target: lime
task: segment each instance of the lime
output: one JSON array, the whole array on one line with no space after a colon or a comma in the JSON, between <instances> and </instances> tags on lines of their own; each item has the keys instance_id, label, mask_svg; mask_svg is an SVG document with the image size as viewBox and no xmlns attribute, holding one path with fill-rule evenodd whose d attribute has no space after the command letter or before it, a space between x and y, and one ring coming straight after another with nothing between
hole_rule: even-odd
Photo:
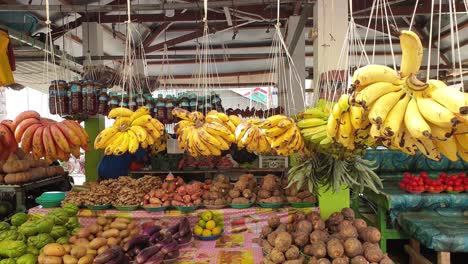
<instances>
[{"instance_id":1,"label":"lime","mask_svg":"<svg viewBox=\"0 0 468 264\"><path fill-rule=\"evenodd\" d=\"M211 220L213 217L213 215L211 211L206 211L202 213L201 217L205 222L206 220L206 222Z\"/></svg>"},{"instance_id":2,"label":"lime","mask_svg":"<svg viewBox=\"0 0 468 264\"><path fill-rule=\"evenodd\" d=\"M209 220L211 221L206 222L206 224L205 228L209 230L213 230L216 226L216 224L213 220Z\"/></svg>"},{"instance_id":3,"label":"lime","mask_svg":"<svg viewBox=\"0 0 468 264\"><path fill-rule=\"evenodd\" d=\"M198 222L198 225L203 228L205 228L206 224L206 222L202 219L201 218Z\"/></svg>"},{"instance_id":4,"label":"lime","mask_svg":"<svg viewBox=\"0 0 468 264\"><path fill-rule=\"evenodd\" d=\"M202 235L203 231L203 228L201 226L197 225L194 227L194 231L195 235L199 235L198 236Z\"/></svg>"},{"instance_id":5,"label":"lime","mask_svg":"<svg viewBox=\"0 0 468 264\"><path fill-rule=\"evenodd\" d=\"M211 234L213 233L209 230L205 229L204 231L203 229L202 236L204 236L205 237L213 235Z\"/></svg>"},{"instance_id":6,"label":"lime","mask_svg":"<svg viewBox=\"0 0 468 264\"><path fill-rule=\"evenodd\" d=\"M222 230L221 229L220 227L216 227L212 230L212 234L216 236L216 235L220 235Z\"/></svg>"}]
</instances>

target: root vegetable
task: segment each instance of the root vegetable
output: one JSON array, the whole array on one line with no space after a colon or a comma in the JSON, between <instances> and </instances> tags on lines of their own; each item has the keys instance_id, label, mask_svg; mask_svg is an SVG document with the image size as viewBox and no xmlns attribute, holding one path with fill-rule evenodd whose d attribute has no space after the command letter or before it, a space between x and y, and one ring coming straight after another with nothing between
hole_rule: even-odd
<instances>
[{"instance_id":1,"label":"root vegetable","mask_svg":"<svg viewBox=\"0 0 468 264\"><path fill-rule=\"evenodd\" d=\"M327 254L327 248L325 243L321 241L318 241L318 242L311 244L310 253L311 253L310 256L314 256L318 258L322 258L326 256Z\"/></svg>"},{"instance_id":2,"label":"root vegetable","mask_svg":"<svg viewBox=\"0 0 468 264\"><path fill-rule=\"evenodd\" d=\"M324 230L326 226L324 221L320 219L319 220L312 222L313 228L313 230Z\"/></svg>"},{"instance_id":3,"label":"root vegetable","mask_svg":"<svg viewBox=\"0 0 468 264\"><path fill-rule=\"evenodd\" d=\"M281 224L280 219L276 214L273 214L269 217L268 222L268 226L269 226L273 229L275 229Z\"/></svg>"},{"instance_id":4,"label":"root vegetable","mask_svg":"<svg viewBox=\"0 0 468 264\"><path fill-rule=\"evenodd\" d=\"M232 199L232 203L235 204L246 204L250 202L247 198L241 197L236 198Z\"/></svg>"},{"instance_id":5,"label":"root vegetable","mask_svg":"<svg viewBox=\"0 0 468 264\"><path fill-rule=\"evenodd\" d=\"M272 196L270 192L271 191L265 190L260 190L258 193L258 197L261 199L265 199L270 197Z\"/></svg>"},{"instance_id":6,"label":"root vegetable","mask_svg":"<svg viewBox=\"0 0 468 264\"><path fill-rule=\"evenodd\" d=\"M298 230L302 232L306 233L306 235L308 235L312 232L313 228L312 223L306 220L300 220L297 225L296 230Z\"/></svg>"},{"instance_id":7,"label":"root vegetable","mask_svg":"<svg viewBox=\"0 0 468 264\"><path fill-rule=\"evenodd\" d=\"M80 246L75 246L73 247L72 248L70 254L78 259L86 255L86 251L87 251L86 247Z\"/></svg>"},{"instance_id":8,"label":"root vegetable","mask_svg":"<svg viewBox=\"0 0 468 264\"><path fill-rule=\"evenodd\" d=\"M309 220L311 223L310 219L307 219L305 214L303 213L305 212L299 211L295 213L292 218L292 222L298 222L305 219Z\"/></svg>"},{"instance_id":9,"label":"root vegetable","mask_svg":"<svg viewBox=\"0 0 468 264\"><path fill-rule=\"evenodd\" d=\"M378 262L383 258L383 254L382 250L378 247L370 246L371 247L366 247L364 250L364 256L368 261L373 262Z\"/></svg>"},{"instance_id":10,"label":"root vegetable","mask_svg":"<svg viewBox=\"0 0 468 264\"><path fill-rule=\"evenodd\" d=\"M361 256L357 256L353 258L352 257L350 264L369 264L369 263L365 257Z\"/></svg>"},{"instance_id":11,"label":"root vegetable","mask_svg":"<svg viewBox=\"0 0 468 264\"><path fill-rule=\"evenodd\" d=\"M340 225L340 235L343 239L352 238L356 238L358 237L358 233L357 229L351 224L352 223L345 225L342 224L346 222L342 222Z\"/></svg>"},{"instance_id":12,"label":"root vegetable","mask_svg":"<svg viewBox=\"0 0 468 264\"><path fill-rule=\"evenodd\" d=\"M273 263L278 263L276 264L283 263L285 261L285 257L282 251L278 250L277 248L273 248L270 253L269 256L269 257Z\"/></svg>"},{"instance_id":13,"label":"root vegetable","mask_svg":"<svg viewBox=\"0 0 468 264\"><path fill-rule=\"evenodd\" d=\"M285 264L301 264L305 263L305 257L303 256L299 256L298 259L288 260L283 263Z\"/></svg>"},{"instance_id":14,"label":"root vegetable","mask_svg":"<svg viewBox=\"0 0 468 264\"><path fill-rule=\"evenodd\" d=\"M326 242L328 240L329 236L328 232L327 232L323 230L314 230L310 235L309 237L310 241L312 244L317 242L320 241Z\"/></svg>"},{"instance_id":15,"label":"root vegetable","mask_svg":"<svg viewBox=\"0 0 468 264\"><path fill-rule=\"evenodd\" d=\"M327 221L327 225L331 226L336 225L337 225L343 221L344 220L344 216L339 212L335 212L331 214Z\"/></svg>"},{"instance_id":16,"label":"root vegetable","mask_svg":"<svg viewBox=\"0 0 468 264\"><path fill-rule=\"evenodd\" d=\"M380 241L381 237L381 233L380 232L377 228L373 227L368 227L361 229L359 233L359 237L362 238L360 239L366 242L376 243Z\"/></svg>"},{"instance_id":17,"label":"root vegetable","mask_svg":"<svg viewBox=\"0 0 468 264\"><path fill-rule=\"evenodd\" d=\"M348 264L349 262L349 258L345 257L339 257L341 258L337 258L333 259L332 264Z\"/></svg>"},{"instance_id":18,"label":"root vegetable","mask_svg":"<svg viewBox=\"0 0 468 264\"><path fill-rule=\"evenodd\" d=\"M358 231L360 231L362 229L367 227L367 223L362 219L354 219L353 221L353 225L355 226Z\"/></svg>"},{"instance_id":19,"label":"root vegetable","mask_svg":"<svg viewBox=\"0 0 468 264\"><path fill-rule=\"evenodd\" d=\"M42 263L47 264L62 264L62 259L61 257L53 256L44 256L43 259Z\"/></svg>"},{"instance_id":20,"label":"root vegetable","mask_svg":"<svg viewBox=\"0 0 468 264\"><path fill-rule=\"evenodd\" d=\"M294 233L294 244L300 247L302 247L306 245L309 241L309 237L308 233L301 231ZM298 228L298 230L302 230L300 229Z\"/></svg>"},{"instance_id":21,"label":"root vegetable","mask_svg":"<svg viewBox=\"0 0 468 264\"><path fill-rule=\"evenodd\" d=\"M342 257L344 253L344 249L342 244L341 241L335 238L331 238L327 243L327 252L330 258L334 259L335 258Z\"/></svg>"},{"instance_id":22,"label":"root vegetable","mask_svg":"<svg viewBox=\"0 0 468 264\"><path fill-rule=\"evenodd\" d=\"M317 264L331 264L330 260L326 258L321 258L317 260Z\"/></svg>"},{"instance_id":23,"label":"root vegetable","mask_svg":"<svg viewBox=\"0 0 468 264\"><path fill-rule=\"evenodd\" d=\"M364 250L369 247L378 247L380 246L376 243L365 242L362 244L363 250Z\"/></svg>"},{"instance_id":24,"label":"root vegetable","mask_svg":"<svg viewBox=\"0 0 468 264\"><path fill-rule=\"evenodd\" d=\"M103 246L107 244L107 239L100 237L94 239L90 242L89 247L89 248L97 250L98 249Z\"/></svg>"},{"instance_id":25,"label":"root vegetable","mask_svg":"<svg viewBox=\"0 0 468 264\"><path fill-rule=\"evenodd\" d=\"M268 242L273 246L275 245L275 239L277 238L278 234L278 232L273 232L269 234L267 238Z\"/></svg>"},{"instance_id":26,"label":"root vegetable","mask_svg":"<svg viewBox=\"0 0 468 264\"><path fill-rule=\"evenodd\" d=\"M296 246L292 246L286 251L285 256L287 260L294 260L299 258L300 254L299 250Z\"/></svg>"},{"instance_id":27,"label":"root vegetable","mask_svg":"<svg viewBox=\"0 0 468 264\"><path fill-rule=\"evenodd\" d=\"M273 230L270 226L267 225L263 227L261 233L262 237L264 237L264 238L268 236Z\"/></svg>"},{"instance_id":28,"label":"root vegetable","mask_svg":"<svg viewBox=\"0 0 468 264\"><path fill-rule=\"evenodd\" d=\"M266 240L262 240L261 244L263 249L269 253L270 253L273 248L273 246Z\"/></svg>"},{"instance_id":29,"label":"root vegetable","mask_svg":"<svg viewBox=\"0 0 468 264\"><path fill-rule=\"evenodd\" d=\"M345 253L348 257L352 258L359 255L362 255L363 251L362 245L360 241L356 238L349 238L343 243L344 247Z\"/></svg>"},{"instance_id":30,"label":"root vegetable","mask_svg":"<svg viewBox=\"0 0 468 264\"><path fill-rule=\"evenodd\" d=\"M281 252L285 252L288 250L292 243L292 237L289 233L285 232L279 232L275 240L275 242L274 247Z\"/></svg>"},{"instance_id":31,"label":"root vegetable","mask_svg":"<svg viewBox=\"0 0 468 264\"><path fill-rule=\"evenodd\" d=\"M47 256L52 256L61 257L65 255L66 253L66 252L63 246L59 244L55 243L50 243L52 244L47 244L44 248L44 254Z\"/></svg>"},{"instance_id":32,"label":"root vegetable","mask_svg":"<svg viewBox=\"0 0 468 264\"><path fill-rule=\"evenodd\" d=\"M351 221L355 219L355 213L353 209L349 208L343 208L341 211L341 213L343 216L345 220L349 220Z\"/></svg>"},{"instance_id":33,"label":"root vegetable","mask_svg":"<svg viewBox=\"0 0 468 264\"><path fill-rule=\"evenodd\" d=\"M78 260L78 259L70 255L67 255L63 256L63 263L66 264L77 264Z\"/></svg>"},{"instance_id":34,"label":"root vegetable","mask_svg":"<svg viewBox=\"0 0 468 264\"><path fill-rule=\"evenodd\" d=\"M383 258L380 260L380 264L394 264L393 260L390 259L386 253Z\"/></svg>"},{"instance_id":35,"label":"root vegetable","mask_svg":"<svg viewBox=\"0 0 468 264\"><path fill-rule=\"evenodd\" d=\"M117 229L111 229L104 231L102 235L104 238L117 237L119 236L119 230Z\"/></svg>"},{"instance_id":36,"label":"root vegetable","mask_svg":"<svg viewBox=\"0 0 468 264\"><path fill-rule=\"evenodd\" d=\"M314 211L315 212L311 212L306 215L306 219L313 223L314 222L318 220L321 220L320 214L319 213Z\"/></svg>"},{"instance_id":37,"label":"root vegetable","mask_svg":"<svg viewBox=\"0 0 468 264\"><path fill-rule=\"evenodd\" d=\"M284 224L280 224L276 229L275 231L278 232L286 232L287 230L287 226Z\"/></svg>"},{"instance_id":38,"label":"root vegetable","mask_svg":"<svg viewBox=\"0 0 468 264\"><path fill-rule=\"evenodd\" d=\"M92 264L94 258L95 257L91 255L87 255L83 257L78 260L78 264Z\"/></svg>"}]
</instances>

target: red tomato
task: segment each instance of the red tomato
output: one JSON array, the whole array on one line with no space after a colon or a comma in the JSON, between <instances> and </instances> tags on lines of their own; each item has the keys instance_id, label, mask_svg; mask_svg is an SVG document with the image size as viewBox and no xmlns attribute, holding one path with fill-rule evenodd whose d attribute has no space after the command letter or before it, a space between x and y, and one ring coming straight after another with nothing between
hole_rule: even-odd
<instances>
[{"instance_id":1,"label":"red tomato","mask_svg":"<svg viewBox=\"0 0 468 264\"><path fill-rule=\"evenodd\" d=\"M425 178L429 177L428 176L427 172L423 171L420 173L421 178L422 177Z\"/></svg>"}]
</instances>

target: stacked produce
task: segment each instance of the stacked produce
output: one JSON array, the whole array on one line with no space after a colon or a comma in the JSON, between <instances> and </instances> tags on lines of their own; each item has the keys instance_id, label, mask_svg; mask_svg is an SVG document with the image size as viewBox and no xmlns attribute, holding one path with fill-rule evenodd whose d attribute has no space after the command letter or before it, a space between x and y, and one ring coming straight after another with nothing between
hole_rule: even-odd
<instances>
[{"instance_id":1,"label":"stacked produce","mask_svg":"<svg viewBox=\"0 0 468 264\"><path fill-rule=\"evenodd\" d=\"M298 183L294 183L290 186L285 188L285 192L286 200L290 203L315 203L316 201L316 197L311 194L308 190L306 185L304 185L300 188L298 189L296 185Z\"/></svg>"},{"instance_id":2,"label":"stacked produce","mask_svg":"<svg viewBox=\"0 0 468 264\"><path fill-rule=\"evenodd\" d=\"M192 112L179 108L175 108L172 112L174 116L180 119L175 128L175 133L177 134L178 138L179 147L187 152L194 157L203 156L220 156L222 152L229 149L231 144L236 141L234 134L236 127L234 122L237 122L237 118L230 117L225 114L213 110L207 113L206 117L200 112Z\"/></svg>"},{"instance_id":3,"label":"stacked produce","mask_svg":"<svg viewBox=\"0 0 468 264\"><path fill-rule=\"evenodd\" d=\"M416 77L421 65L423 50L422 44L416 33L409 31L400 31L400 43L402 50L402 61L399 75L394 70L382 65L367 65L355 71L352 80L356 92L351 99L354 105L362 108L367 114L371 127L368 133L373 140L391 149L397 149L412 156L418 150L427 157L439 161L442 154L454 162L458 159L457 154L463 159L468 161L468 137L464 130L468 127L468 94L449 87L443 82L436 80L419 81Z\"/></svg>"},{"instance_id":4,"label":"stacked produce","mask_svg":"<svg viewBox=\"0 0 468 264\"><path fill-rule=\"evenodd\" d=\"M156 119L152 118L147 107L141 107L134 111L124 107L119 107L111 110L108 115L108 118L115 119L113 126L105 129L99 133L94 142L94 147L97 149L104 149L104 153L107 155L114 155L119 156L128 151L130 153L135 153L140 146L145 149L149 146L152 146L157 143L162 143L161 137L163 137L165 129L164 125Z\"/></svg>"},{"instance_id":5,"label":"stacked produce","mask_svg":"<svg viewBox=\"0 0 468 264\"><path fill-rule=\"evenodd\" d=\"M263 177L260 183L260 187L257 194L258 202L262 203L271 204L280 204L285 202L285 198L282 187L281 180L276 175L268 174Z\"/></svg>"},{"instance_id":6,"label":"stacked produce","mask_svg":"<svg viewBox=\"0 0 468 264\"><path fill-rule=\"evenodd\" d=\"M60 166L48 166L48 162L44 160L35 160L32 155L28 153L24 153L21 148L15 153L11 153L8 158L5 162L0 161L0 184L21 184L29 182L36 181L41 179L63 174L65 170Z\"/></svg>"},{"instance_id":7,"label":"stacked produce","mask_svg":"<svg viewBox=\"0 0 468 264\"><path fill-rule=\"evenodd\" d=\"M234 185L234 187L230 190L228 194L227 201L230 204L247 204L254 203L256 200L257 194L256 196L257 183L255 179L253 174L244 174L238 177L238 181Z\"/></svg>"},{"instance_id":8,"label":"stacked produce","mask_svg":"<svg viewBox=\"0 0 468 264\"><path fill-rule=\"evenodd\" d=\"M24 213L18 213L12 216L9 223L5 222L0 222L0 258L2 263L35 263L41 251L49 253L51 248L45 246L51 243L64 244L68 242L69 236L77 232L80 227L76 214L79 208L72 204L67 204L61 209L56 209L44 216L39 218L35 217L29 217Z\"/></svg>"},{"instance_id":9,"label":"stacked produce","mask_svg":"<svg viewBox=\"0 0 468 264\"><path fill-rule=\"evenodd\" d=\"M241 149L246 148L249 152L257 154L257 155L262 154L271 153L272 149L267 137L263 129L261 128L262 122L259 118L254 118L252 119L248 119L242 123L237 126L235 133L237 143L237 147Z\"/></svg>"},{"instance_id":10,"label":"stacked produce","mask_svg":"<svg viewBox=\"0 0 468 264\"><path fill-rule=\"evenodd\" d=\"M229 177L226 176L221 174L216 177L210 185L208 190L203 194L203 201L204 205L211 206L223 206L228 204L227 198L230 187L230 182Z\"/></svg>"},{"instance_id":11,"label":"stacked produce","mask_svg":"<svg viewBox=\"0 0 468 264\"><path fill-rule=\"evenodd\" d=\"M296 264L301 264L305 263L305 258L300 252L298 247L294 243L294 239L290 232L288 232L285 224L281 224L278 215L273 215L268 218L268 224L262 228L262 242L261 244L264 250L267 254L264 258L262 263L267 264L277 263Z\"/></svg>"},{"instance_id":12,"label":"stacked produce","mask_svg":"<svg viewBox=\"0 0 468 264\"><path fill-rule=\"evenodd\" d=\"M458 173L458 175L453 174L449 175L444 172L440 173L439 177L436 179L431 179L426 172L422 172L418 175L412 175L408 172L405 172L403 179L399 184L400 188L412 193L423 193L421 192L439 193L445 191L453 193L463 192L468 190L468 177L466 177L466 173L462 172Z\"/></svg>"},{"instance_id":13,"label":"stacked produce","mask_svg":"<svg viewBox=\"0 0 468 264\"><path fill-rule=\"evenodd\" d=\"M179 186L175 191L175 193L173 199L171 203L174 206L198 206L202 204L203 189L203 183L196 181L193 182L188 184L187 184Z\"/></svg>"},{"instance_id":14,"label":"stacked produce","mask_svg":"<svg viewBox=\"0 0 468 264\"><path fill-rule=\"evenodd\" d=\"M156 185L149 193L144 196L143 203L144 207L151 207L170 206L176 191L179 187L184 185L184 180L180 177L174 178L170 176L168 180L167 178L161 186Z\"/></svg>"},{"instance_id":15,"label":"stacked produce","mask_svg":"<svg viewBox=\"0 0 468 264\"><path fill-rule=\"evenodd\" d=\"M221 214L216 212L207 210L202 213L198 214L198 221L194 228L194 234L201 237L219 236L223 232L224 224L224 219Z\"/></svg>"},{"instance_id":16,"label":"stacked produce","mask_svg":"<svg viewBox=\"0 0 468 264\"><path fill-rule=\"evenodd\" d=\"M7 159L11 153L15 153L16 152L18 148L18 144L16 141L14 136L15 126L14 122L11 120L3 120L0 124L0 147L2 150L0 154L0 161L3 161Z\"/></svg>"},{"instance_id":17,"label":"stacked produce","mask_svg":"<svg viewBox=\"0 0 468 264\"><path fill-rule=\"evenodd\" d=\"M263 263L294 263L292 262L287 262L289 254L295 256L297 250L310 258L308 263L354 263L358 264L371 263L380 263L389 264L394 262L388 256L383 254L378 244L381 238L380 232L375 227L368 227L365 221L361 219L356 219L353 209L345 208L340 212L333 213L325 223L320 217L320 213L312 212L306 215L301 212L297 212L286 225L281 223L279 217L273 216L269 218L268 225L263 227L261 235L262 241L262 246L267 255ZM278 238L281 234L281 240L288 242L289 250L284 247L278 248ZM303 259L295 263L306 263Z\"/></svg>"},{"instance_id":18,"label":"stacked produce","mask_svg":"<svg viewBox=\"0 0 468 264\"><path fill-rule=\"evenodd\" d=\"M266 135L271 148L272 148L274 154L281 156L289 156L294 153L301 151L304 147L304 141L299 128L293 119L283 115L275 115L266 119L260 126L264 131Z\"/></svg>"},{"instance_id":19,"label":"stacked produce","mask_svg":"<svg viewBox=\"0 0 468 264\"><path fill-rule=\"evenodd\" d=\"M144 195L151 191L153 188L158 189L162 183L158 177L149 176L145 176L136 180L129 177L120 177L117 179L111 179L89 184L89 190L81 191L71 191L67 193L67 197L65 198L64 203L70 202L80 206L85 205L106 205L110 204L123 205L139 205L143 200ZM136 201L135 197L139 197L140 200ZM116 204L117 201L123 204Z\"/></svg>"},{"instance_id":20,"label":"stacked produce","mask_svg":"<svg viewBox=\"0 0 468 264\"><path fill-rule=\"evenodd\" d=\"M55 160L68 161L70 153L76 158L80 158L80 147L87 151L89 150L89 138L85 130L77 122L70 120L65 120L61 122L57 122L51 119L43 118L36 111L24 111L17 116L13 122L12 127L14 127L14 135L16 140L21 146L25 153L32 153L35 160L44 157L49 164Z\"/></svg>"}]
</instances>

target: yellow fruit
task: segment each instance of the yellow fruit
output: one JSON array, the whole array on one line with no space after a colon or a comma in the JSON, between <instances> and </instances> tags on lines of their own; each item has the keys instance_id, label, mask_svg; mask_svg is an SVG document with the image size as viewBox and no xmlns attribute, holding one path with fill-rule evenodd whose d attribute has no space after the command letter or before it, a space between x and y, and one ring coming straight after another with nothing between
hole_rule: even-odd
<instances>
[{"instance_id":1,"label":"yellow fruit","mask_svg":"<svg viewBox=\"0 0 468 264\"><path fill-rule=\"evenodd\" d=\"M203 220L201 218L198 222L198 225L203 228L205 228L206 224L207 223Z\"/></svg>"},{"instance_id":2,"label":"yellow fruit","mask_svg":"<svg viewBox=\"0 0 468 264\"><path fill-rule=\"evenodd\" d=\"M212 212L210 211L206 211L202 213L201 218L205 221L207 222L211 220L213 216Z\"/></svg>"},{"instance_id":3,"label":"yellow fruit","mask_svg":"<svg viewBox=\"0 0 468 264\"><path fill-rule=\"evenodd\" d=\"M206 222L206 229L211 230L213 230L216 226L216 225L215 221L211 220L210 220Z\"/></svg>"},{"instance_id":4,"label":"yellow fruit","mask_svg":"<svg viewBox=\"0 0 468 264\"><path fill-rule=\"evenodd\" d=\"M219 235L220 235L222 231L220 227L215 227L212 231L212 235L216 235L214 236Z\"/></svg>"},{"instance_id":5,"label":"yellow fruit","mask_svg":"<svg viewBox=\"0 0 468 264\"><path fill-rule=\"evenodd\" d=\"M207 237L208 236L212 236L212 232L209 230L205 229L204 231L203 229L202 236Z\"/></svg>"},{"instance_id":6,"label":"yellow fruit","mask_svg":"<svg viewBox=\"0 0 468 264\"><path fill-rule=\"evenodd\" d=\"M203 232L203 228L198 225L197 224L194 228L194 231L195 235L201 236Z\"/></svg>"}]
</instances>

